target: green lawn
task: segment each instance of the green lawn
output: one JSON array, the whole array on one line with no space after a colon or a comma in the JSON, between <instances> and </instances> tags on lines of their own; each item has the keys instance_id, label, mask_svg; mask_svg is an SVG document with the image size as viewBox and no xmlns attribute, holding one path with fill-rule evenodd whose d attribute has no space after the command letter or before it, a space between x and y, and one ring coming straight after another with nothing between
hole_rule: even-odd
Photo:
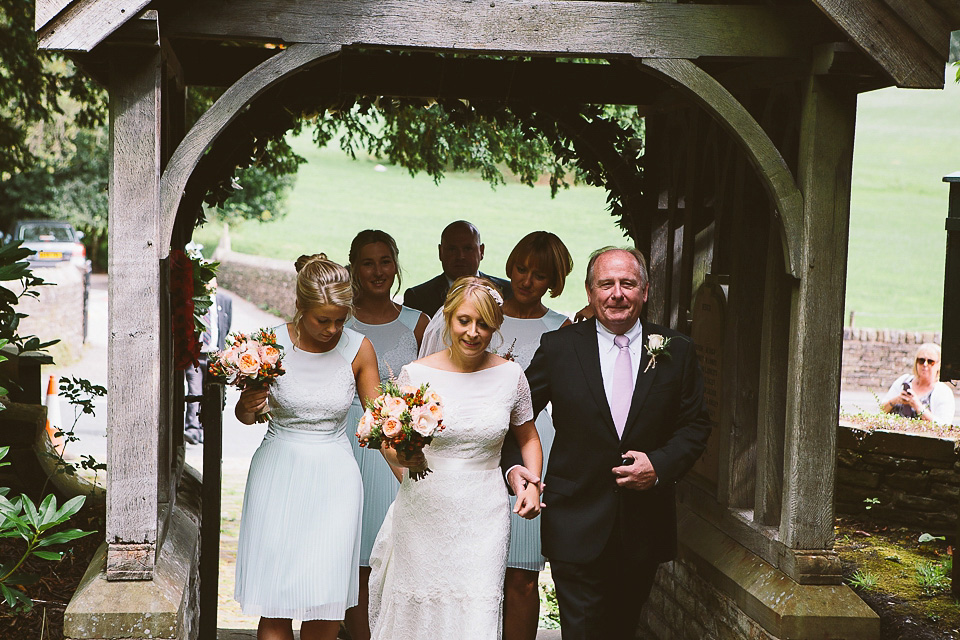
<instances>
[{"instance_id":1,"label":"green lawn","mask_svg":"<svg viewBox=\"0 0 960 640\"><path fill-rule=\"evenodd\" d=\"M493 275L504 276L506 258L517 241L531 231L545 229L556 233L568 247L575 261L574 271L561 298L544 301L557 310L573 312L585 305L583 278L588 253L601 246L627 244L605 207L606 191L590 187L572 187L551 200L548 186L529 187L515 183L493 189L474 175L448 174L438 187L424 174L412 179L406 171L390 165L385 172L374 170L378 163L371 159L350 160L337 148L317 149L307 137L292 141L297 151L310 161L301 167L285 218L267 223L247 222L231 228L232 250L287 259L292 262L302 253L324 252L335 261L345 262L351 240L360 229L379 228L391 233L399 244L404 287L419 283L440 273L437 249L441 229L455 219L466 219L478 224L486 250L481 269ZM196 240L211 249L220 235L220 223L210 222L194 234Z\"/></svg>"},{"instance_id":2,"label":"green lawn","mask_svg":"<svg viewBox=\"0 0 960 640\"><path fill-rule=\"evenodd\" d=\"M955 67L949 67L945 91L927 90L885 89L860 95L858 111L852 190L850 244L846 299L847 323L851 309L856 312L855 326L939 331L941 324L946 234L944 228L948 202L948 184L941 182L944 175L960 171L960 88L955 81Z\"/></svg>"},{"instance_id":3,"label":"green lawn","mask_svg":"<svg viewBox=\"0 0 960 640\"><path fill-rule=\"evenodd\" d=\"M549 305L565 312L579 309L584 301L581 278L589 251L607 244L621 244L625 241L605 209L605 191L588 187L570 188L551 200L547 186L532 188L513 183L495 190L475 176L451 174L437 187L426 175L413 178L395 166L379 172L373 159L349 160L338 148L316 149L308 138L293 140L295 148L310 162L301 168L286 218L265 224L248 221L230 230L234 250L294 260L299 254L323 251L335 260L345 261L349 243L358 230L380 227L394 235L400 247L405 286L418 283L440 272L435 249L440 231L451 220L463 218L479 224L487 250L482 270L504 276L504 262L513 244L529 231L545 228L559 234L573 253L576 268L567 291ZM960 91L950 67L945 91L885 89L860 96L855 150L846 312L856 311L856 326L924 330L940 329L948 187L941 177L960 170ZM196 232L196 240L212 248L219 236L219 223L211 223Z\"/></svg>"}]
</instances>

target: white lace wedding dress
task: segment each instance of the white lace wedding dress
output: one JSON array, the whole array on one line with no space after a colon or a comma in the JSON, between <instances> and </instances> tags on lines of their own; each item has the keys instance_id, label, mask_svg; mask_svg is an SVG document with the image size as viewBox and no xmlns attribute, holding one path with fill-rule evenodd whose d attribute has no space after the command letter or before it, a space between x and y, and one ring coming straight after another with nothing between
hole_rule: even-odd
<instances>
[{"instance_id":1,"label":"white lace wedding dress","mask_svg":"<svg viewBox=\"0 0 960 640\"><path fill-rule=\"evenodd\" d=\"M533 419L529 388L521 368L511 361L495 367L471 373L444 372L415 362L404 367L398 380L402 384L427 384L441 396L445 428L424 451L432 473L417 482L405 477L375 542L371 556L370 597L370 619L373 640L493 640L501 638L503 581L509 540L509 504L507 490L499 466L501 445L509 427Z\"/></svg>"}]
</instances>

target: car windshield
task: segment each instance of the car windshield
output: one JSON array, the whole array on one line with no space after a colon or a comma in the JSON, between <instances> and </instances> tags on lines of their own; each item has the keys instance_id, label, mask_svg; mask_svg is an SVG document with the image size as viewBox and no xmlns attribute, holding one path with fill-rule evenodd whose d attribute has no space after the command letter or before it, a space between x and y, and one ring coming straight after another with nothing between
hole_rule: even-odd
<instances>
[{"instance_id":1,"label":"car windshield","mask_svg":"<svg viewBox=\"0 0 960 640\"><path fill-rule=\"evenodd\" d=\"M74 236L73 230L69 227L60 225L41 225L24 226L20 228L19 239L28 242L74 242Z\"/></svg>"}]
</instances>

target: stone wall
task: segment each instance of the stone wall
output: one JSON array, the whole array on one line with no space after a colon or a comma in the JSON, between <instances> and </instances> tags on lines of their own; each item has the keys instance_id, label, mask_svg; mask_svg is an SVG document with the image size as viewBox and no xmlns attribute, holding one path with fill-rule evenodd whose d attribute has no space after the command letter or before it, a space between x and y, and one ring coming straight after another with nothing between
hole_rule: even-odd
<instances>
[{"instance_id":1,"label":"stone wall","mask_svg":"<svg viewBox=\"0 0 960 640\"><path fill-rule=\"evenodd\" d=\"M212 258L220 262L217 279L218 285L257 305L262 309L291 320L295 312L296 272L292 261L282 260L238 253L225 248L221 244Z\"/></svg>"},{"instance_id":2,"label":"stone wall","mask_svg":"<svg viewBox=\"0 0 960 640\"><path fill-rule=\"evenodd\" d=\"M880 630L880 619L846 584L799 584L745 548L684 504L681 498L678 510L678 558L660 566L650 597L641 614L641 623L636 637L645 640L749 640L809 639L877 640Z\"/></svg>"},{"instance_id":3,"label":"stone wall","mask_svg":"<svg viewBox=\"0 0 960 640\"><path fill-rule=\"evenodd\" d=\"M843 332L842 387L847 390L859 390L872 391L882 396L897 377L912 370L913 362L919 345L926 342L940 343L941 337L939 332L913 332L900 330L845 328Z\"/></svg>"},{"instance_id":4,"label":"stone wall","mask_svg":"<svg viewBox=\"0 0 960 640\"><path fill-rule=\"evenodd\" d=\"M839 427L836 487L844 488L836 493L835 502L837 512L891 525L911 527L919 532L954 535L957 530L957 511L960 504L960 460L956 440L886 431L869 432L844 423Z\"/></svg>"},{"instance_id":5,"label":"stone wall","mask_svg":"<svg viewBox=\"0 0 960 640\"><path fill-rule=\"evenodd\" d=\"M84 302L85 288L83 272L73 265L66 264L54 267L37 267L33 269L34 275L41 278L51 285L38 287L40 294L38 298L24 296L17 305L18 312L29 315L20 322L19 332L21 336L34 335L44 342L56 339L62 341L51 350L57 357L62 353L68 361L79 357L85 339L84 330Z\"/></svg>"},{"instance_id":6,"label":"stone wall","mask_svg":"<svg viewBox=\"0 0 960 640\"><path fill-rule=\"evenodd\" d=\"M698 574L695 566L682 560L678 560L661 565L648 601L642 613L640 638L663 640L777 640L759 624L743 612L732 599L715 588Z\"/></svg>"}]
</instances>

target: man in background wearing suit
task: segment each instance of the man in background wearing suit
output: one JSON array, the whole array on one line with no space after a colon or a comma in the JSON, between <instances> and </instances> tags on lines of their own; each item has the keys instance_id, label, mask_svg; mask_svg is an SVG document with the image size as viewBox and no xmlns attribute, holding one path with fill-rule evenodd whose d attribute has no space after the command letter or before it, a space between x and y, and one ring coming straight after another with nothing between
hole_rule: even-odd
<instances>
[{"instance_id":1,"label":"man in background wearing suit","mask_svg":"<svg viewBox=\"0 0 960 640\"><path fill-rule=\"evenodd\" d=\"M403 305L422 311L430 317L442 306L449 288L456 279L465 276L480 276L492 280L503 292L505 298L512 294L509 281L487 275L479 272L479 266L484 254L484 248L478 229L470 222L460 220L451 223L443 230L438 248L440 261L443 268L443 273L419 285L407 289L404 294Z\"/></svg>"},{"instance_id":2,"label":"man in background wearing suit","mask_svg":"<svg viewBox=\"0 0 960 640\"><path fill-rule=\"evenodd\" d=\"M202 348L198 367L188 367L184 372L187 388L187 395L202 395L204 383L208 375L209 354L215 351L222 351L225 347L225 340L230 331L232 319L232 299L227 295L217 291L214 301L205 314L203 321L206 328L201 335ZM188 402L186 406L184 422L184 441L190 444L198 444L203 442L203 430L199 418L200 402ZM216 279L211 280L211 287L216 288Z\"/></svg>"},{"instance_id":3,"label":"man in background wearing suit","mask_svg":"<svg viewBox=\"0 0 960 640\"><path fill-rule=\"evenodd\" d=\"M527 372L535 415L551 401L556 435L544 481L541 537L544 555L549 559L556 587L563 640L623 640L634 637L643 604L648 597L658 564L672 559L676 551L675 483L689 470L705 448L711 425L703 399L703 379L690 338L670 329L638 320L649 289L645 260L639 251L607 248L594 253L587 268L586 291L595 317L545 334ZM509 437L504 448L504 465L512 488L537 479L517 463L516 445Z\"/></svg>"}]
</instances>

